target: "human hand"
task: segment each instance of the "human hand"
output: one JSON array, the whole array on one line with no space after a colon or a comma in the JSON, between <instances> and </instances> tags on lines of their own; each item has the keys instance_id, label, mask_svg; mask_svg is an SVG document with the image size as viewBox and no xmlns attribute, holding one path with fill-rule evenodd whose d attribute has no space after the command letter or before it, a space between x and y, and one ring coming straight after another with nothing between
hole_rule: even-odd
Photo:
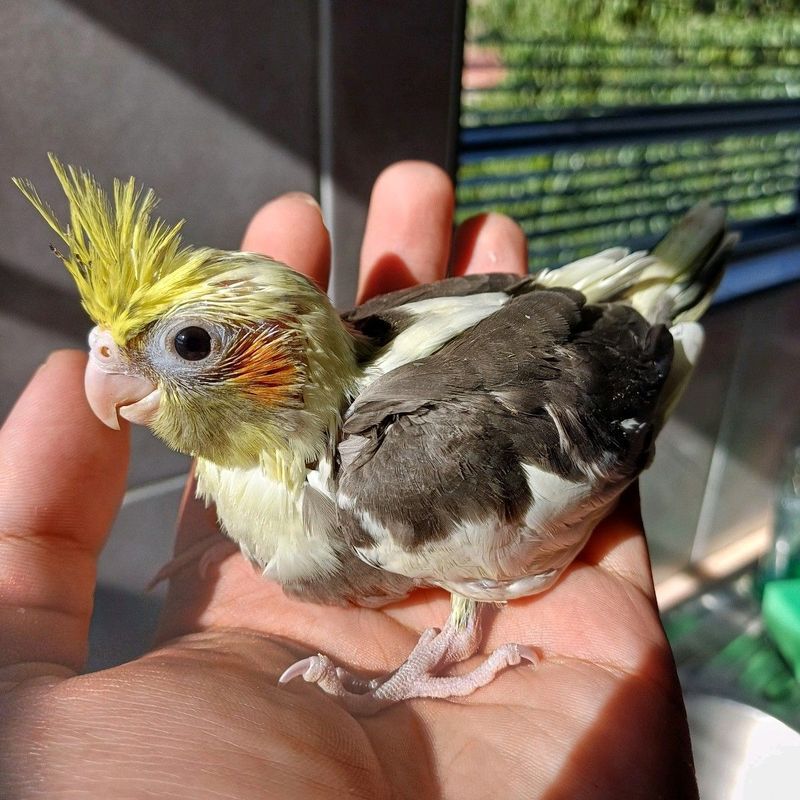
<instances>
[{"instance_id":1,"label":"human hand","mask_svg":"<svg viewBox=\"0 0 800 800\"><path fill-rule=\"evenodd\" d=\"M586 548L554 588L542 595L512 602L485 626L484 650L512 640L536 647L542 663L508 669L494 683L459 701L418 700L394 706L371 718L356 719L316 687L299 682L279 688L276 677L296 659L320 651L357 672L385 672L404 660L423 628L442 624L450 607L444 591L416 591L407 601L379 610L317 606L286 597L276 584L261 579L239 554L228 558L202 578L189 566L172 577L155 649L136 661L94 674L79 675L85 656L97 558L123 494L128 453L128 431L112 432L93 417L82 394L83 354L56 353L35 376L0 433L0 797L123 797L220 798L408 797L679 798L696 796L683 704L671 656L658 617L639 511L632 495L595 532ZM362 254L360 299L404 285L443 278L450 257L453 196L447 176L429 165L406 163L389 168L375 185ZM305 196L287 195L265 206L250 224L243 247L271 254L325 285L331 247L318 210ZM452 248L455 272L526 271L523 233L508 218L492 215L461 225ZM181 553L216 530L212 516L193 500L186 500L175 551Z\"/></svg>"}]
</instances>

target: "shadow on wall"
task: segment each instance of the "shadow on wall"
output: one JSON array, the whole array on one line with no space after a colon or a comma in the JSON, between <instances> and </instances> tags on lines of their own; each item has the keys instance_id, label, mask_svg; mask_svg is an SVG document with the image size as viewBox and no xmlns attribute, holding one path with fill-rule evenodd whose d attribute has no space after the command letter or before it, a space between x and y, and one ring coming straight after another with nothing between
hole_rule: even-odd
<instances>
[{"instance_id":1,"label":"shadow on wall","mask_svg":"<svg viewBox=\"0 0 800 800\"><path fill-rule=\"evenodd\" d=\"M4 287L0 297L0 314L7 315L37 326L49 328L64 337L66 343L83 347L88 329L87 317L81 307L76 290L61 289L35 276L0 263L0 284ZM60 267L54 256L54 270ZM53 314L53 305L59 309L59 314Z\"/></svg>"},{"instance_id":2,"label":"shadow on wall","mask_svg":"<svg viewBox=\"0 0 800 800\"><path fill-rule=\"evenodd\" d=\"M332 169L341 188L366 202L374 178L392 159L427 158L443 165L454 153L455 131L451 118L456 99L446 100L455 63L452 52L455 37L460 35L458 2L431 4L424 0L411 0L402 11L366 11L361 3L336 4L325 32L320 29L318 0L276 4L247 0L223 6L214 0L196 0L191 3L165 4L159 0L142 0L134 5L120 0L68 0L75 7L155 59L289 150L299 147L299 155L307 158L309 141L315 141L318 154L320 125L319 86L330 93L328 100L333 122L332 138L341 130L341 147L334 146ZM321 38L330 37L330 54L322 54ZM364 149L357 145L361 130L370 146ZM303 113L290 113L299 104Z\"/></svg>"},{"instance_id":3,"label":"shadow on wall","mask_svg":"<svg viewBox=\"0 0 800 800\"><path fill-rule=\"evenodd\" d=\"M289 149L301 141L303 157L308 153L307 143L315 138L318 125L316 102L301 102L302 114L292 113L286 102L293 98L317 98L316 72L302 65L298 47L303 45L316 52L317 20L317 2L266 3L261 0L239 0L235 3L222 4L214 0L194 0L190 3L165 3L161 0L141 0L133 4L120 0L68 0L71 4L140 50L145 52L222 105ZM296 34L301 31L307 31L308 42L299 42ZM290 35L275 35L284 30Z\"/></svg>"},{"instance_id":4,"label":"shadow on wall","mask_svg":"<svg viewBox=\"0 0 800 800\"><path fill-rule=\"evenodd\" d=\"M324 3L313 0L273 4L250 0L223 5L213 0L166 4L153 0L132 4L118 0L70 0L72 5L159 62L267 136L273 144L312 164L331 192L322 197L334 242L333 294L338 304L349 307L355 295L355 272L368 200L375 177L390 163L404 159L425 159L455 173L458 92L455 87L460 71L464 0L406 0L402 4Z\"/></svg>"}]
</instances>

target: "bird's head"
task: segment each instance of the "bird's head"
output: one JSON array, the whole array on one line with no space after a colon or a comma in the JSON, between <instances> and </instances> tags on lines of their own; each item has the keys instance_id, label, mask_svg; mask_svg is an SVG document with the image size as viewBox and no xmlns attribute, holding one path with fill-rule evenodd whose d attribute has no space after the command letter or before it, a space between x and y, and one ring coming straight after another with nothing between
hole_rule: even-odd
<instances>
[{"instance_id":1,"label":"bird's head","mask_svg":"<svg viewBox=\"0 0 800 800\"><path fill-rule=\"evenodd\" d=\"M133 181L116 181L110 198L89 174L50 158L69 204L70 225L64 226L27 180L14 181L68 248L67 254L53 248L76 282L83 306L96 325L89 335L90 355L86 371L86 395L95 414L110 427L119 427L118 416L148 426L172 448L226 466L253 466L267 453L288 450L302 460L317 458L330 429L338 423L340 408L356 377L355 343L324 294L302 275L275 261L257 254L181 247L180 224L169 226L151 215L157 201L152 191L143 192Z\"/></svg>"}]
</instances>

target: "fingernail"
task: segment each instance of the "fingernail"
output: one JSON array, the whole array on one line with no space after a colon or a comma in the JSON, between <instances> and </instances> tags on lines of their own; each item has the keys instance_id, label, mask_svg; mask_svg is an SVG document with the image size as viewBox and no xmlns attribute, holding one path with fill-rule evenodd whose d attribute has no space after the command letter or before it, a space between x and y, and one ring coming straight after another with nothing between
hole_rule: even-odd
<instances>
[{"instance_id":1,"label":"fingernail","mask_svg":"<svg viewBox=\"0 0 800 800\"><path fill-rule=\"evenodd\" d=\"M34 371L32 378L53 367L56 362L69 358L82 358L85 363L86 352L64 348L58 350L52 351L42 363Z\"/></svg>"},{"instance_id":2,"label":"fingernail","mask_svg":"<svg viewBox=\"0 0 800 800\"><path fill-rule=\"evenodd\" d=\"M50 366L55 360L59 358L59 353L64 352L61 350L56 350L49 353L45 360L38 366L34 374L38 375L40 373Z\"/></svg>"},{"instance_id":3,"label":"fingernail","mask_svg":"<svg viewBox=\"0 0 800 800\"><path fill-rule=\"evenodd\" d=\"M284 197L301 200L321 212L321 208L315 197L308 193L299 191L285 193Z\"/></svg>"}]
</instances>

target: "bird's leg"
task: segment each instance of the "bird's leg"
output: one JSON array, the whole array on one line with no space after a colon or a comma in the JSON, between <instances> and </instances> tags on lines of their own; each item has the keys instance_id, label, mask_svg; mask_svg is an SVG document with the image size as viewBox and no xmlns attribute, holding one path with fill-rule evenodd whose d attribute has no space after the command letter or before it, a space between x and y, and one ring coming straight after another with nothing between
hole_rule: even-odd
<instances>
[{"instance_id":1,"label":"bird's leg","mask_svg":"<svg viewBox=\"0 0 800 800\"><path fill-rule=\"evenodd\" d=\"M437 674L450 665L465 660L476 653L480 644L479 603L453 594L450 616L441 632L433 628L425 630L407 659L398 669L386 676L370 680L360 678L334 665L329 658L321 654L299 661L284 672L279 681L284 683L300 675L308 682L316 683L326 692L341 698L351 712L365 715L374 713L401 700L417 698L444 698L466 696L492 681L501 670L525 659L535 664L537 659L532 649L516 644L507 644L496 649L477 667L464 675L444 676Z\"/></svg>"},{"instance_id":2,"label":"bird's leg","mask_svg":"<svg viewBox=\"0 0 800 800\"><path fill-rule=\"evenodd\" d=\"M196 561L197 573L201 580L206 577L210 568L220 563L230 556L240 552L240 547L236 543L215 533L197 542L186 550L162 566L147 586L148 592L164 581L169 579Z\"/></svg>"}]
</instances>

